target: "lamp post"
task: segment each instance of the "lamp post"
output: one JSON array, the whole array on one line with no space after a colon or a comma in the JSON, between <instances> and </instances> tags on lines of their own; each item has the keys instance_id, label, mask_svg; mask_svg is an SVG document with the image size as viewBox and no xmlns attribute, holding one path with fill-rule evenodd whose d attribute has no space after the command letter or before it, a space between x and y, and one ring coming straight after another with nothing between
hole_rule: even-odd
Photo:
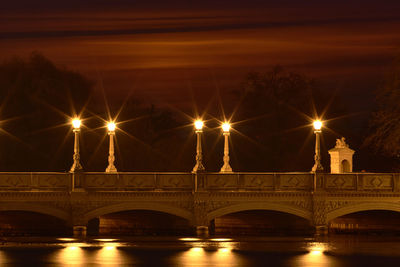
<instances>
[{"instance_id":1,"label":"lamp post","mask_svg":"<svg viewBox=\"0 0 400 267\"><path fill-rule=\"evenodd\" d=\"M109 137L110 135L109 148L108 165L105 171L107 173L113 173L117 172L117 170L114 164L115 159L114 150L114 139L116 126L114 122L110 122L107 124L108 132Z\"/></svg>"},{"instance_id":2,"label":"lamp post","mask_svg":"<svg viewBox=\"0 0 400 267\"><path fill-rule=\"evenodd\" d=\"M196 131L195 130L197 137L196 156L196 163L192 171L194 173L205 171L205 169L202 162L203 158L202 151L201 139L202 129L204 125L203 121L201 120L196 120L194 123L194 124Z\"/></svg>"},{"instance_id":3,"label":"lamp post","mask_svg":"<svg viewBox=\"0 0 400 267\"><path fill-rule=\"evenodd\" d=\"M74 149L73 160L73 164L71 167L70 172L74 172L81 171L83 168L80 162L80 158L79 141L80 128L81 124L81 120L77 118L76 118L72 120L72 123L74 135Z\"/></svg>"},{"instance_id":4,"label":"lamp post","mask_svg":"<svg viewBox=\"0 0 400 267\"><path fill-rule=\"evenodd\" d=\"M315 161L314 165L311 170L313 172L321 172L323 171L323 167L321 164L320 142L321 129L323 125L323 124L320 120L316 120L313 124L314 130L315 136L316 134L315 152L314 161Z\"/></svg>"},{"instance_id":5,"label":"lamp post","mask_svg":"<svg viewBox=\"0 0 400 267\"><path fill-rule=\"evenodd\" d=\"M232 172L232 169L229 163L230 158L229 155L229 142L230 128L230 124L226 122L227 123L222 124L222 128L224 137L224 152L223 161L224 163L220 171L222 173L228 173Z\"/></svg>"}]
</instances>

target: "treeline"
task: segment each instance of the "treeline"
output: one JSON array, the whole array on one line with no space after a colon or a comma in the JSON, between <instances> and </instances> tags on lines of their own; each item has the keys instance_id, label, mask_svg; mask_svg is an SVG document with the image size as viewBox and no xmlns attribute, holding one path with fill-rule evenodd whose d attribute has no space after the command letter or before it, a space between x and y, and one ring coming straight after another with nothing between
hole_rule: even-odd
<instances>
[{"instance_id":1,"label":"treeline","mask_svg":"<svg viewBox=\"0 0 400 267\"><path fill-rule=\"evenodd\" d=\"M102 96L96 95L94 88L95 84L80 74L57 66L39 53L32 53L28 59L14 57L0 64L0 171L68 171L72 163L73 143L70 121L73 116L80 116L83 120L81 143L81 158L84 169L88 171L104 171L107 165L108 143L105 122L118 115L117 145L116 154L116 165L119 171L189 171L193 168L195 153L195 140L192 119L182 113L141 102L133 96L128 97L119 103L107 103ZM220 123L226 119L231 119L234 129L231 134L231 165L235 171L309 171L313 164L314 142L312 120L320 116L324 119L345 117L347 111L339 96L320 88L317 82L300 74L288 72L279 66L264 73L250 73L244 80L239 91L230 92L235 103L230 105L231 110L223 110L224 103L214 103L203 116L207 126L203 134L205 162L206 169L210 171L218 171L222 164L223 142L221 136ZM350 146L358 150L364 140L352 130L350 118L327 121L323 142L323 164L328 170L329 162L327 150L335 144L335 138L349 135ZM372 170L380 166L376 160L376 166L371 165L367 159L358 169L365 168Z\"/></svg>"}]
</instances>

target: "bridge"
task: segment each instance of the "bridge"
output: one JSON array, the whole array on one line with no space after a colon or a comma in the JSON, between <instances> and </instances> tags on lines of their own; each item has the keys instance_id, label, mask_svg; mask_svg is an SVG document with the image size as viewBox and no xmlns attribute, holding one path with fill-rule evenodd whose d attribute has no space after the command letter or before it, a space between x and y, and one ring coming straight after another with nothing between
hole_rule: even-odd
<instances>
[{"instance_id":1,"label":"bridge","mask_svg":"<svg viewBox=\"0 0 400 267\"><path fill-rule=\"evenodd\" d=\"M40 172L31 173L21 172L2 172L0 176L0 211L28 211L50 215L66 221L73 229L76 236L85 235L88 223L90 220L109 213L132 210L146 210L162 212L182 217L190 223L199 235L207 234L210 223L213 219L230 213L249 210L269 210L287 213L301 217L309 221L315 228L317 233L325 233L329 222L338 217L354 212L372 210L386 210L400 212L400 173L347 173L339 174L317 173L246 173L242 172L226 173L149 173L129 172L107 173L81 172L72 173Z\"/></svg>"}]
</instances>

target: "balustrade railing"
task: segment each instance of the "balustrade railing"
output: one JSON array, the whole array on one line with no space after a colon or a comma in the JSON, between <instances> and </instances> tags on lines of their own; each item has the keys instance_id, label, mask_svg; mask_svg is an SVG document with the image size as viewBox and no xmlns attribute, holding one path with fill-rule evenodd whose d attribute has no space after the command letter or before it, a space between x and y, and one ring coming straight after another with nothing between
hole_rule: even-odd
<instances>
[{"instance_id":1,"label":"balustrade railing","mask_svg":"<svg viewBox=\"0 0 400 267\"><path fill-rule=\"evenodd\" d=\"M72 174L68 173L48 172L33 172L29 173L25 172L4 172L0 174L0 190L22 191L27 190L57 191L66 191L72 189Z\"/></svg>"},{"instance_id":2,"label":"balustrade railing","mask_svg":"<svg viewBox=\"0 0 400 267\"><path fill-rule=\"evenodd\" d=\"M325 191L329 192L342 191L368 191L395 192L400 191L400 173L354 173L336 174L320 173L316 174L310 173L252 173L248 172L238 173L200 173L196 174L179 172L181 173L163 172L158 173L144 172L98 173L94 172L71 173L49 172L2 172L0 176L0 191L69 191L79 188L89 191L307 191Z\"/></svg>"}]
</instances>

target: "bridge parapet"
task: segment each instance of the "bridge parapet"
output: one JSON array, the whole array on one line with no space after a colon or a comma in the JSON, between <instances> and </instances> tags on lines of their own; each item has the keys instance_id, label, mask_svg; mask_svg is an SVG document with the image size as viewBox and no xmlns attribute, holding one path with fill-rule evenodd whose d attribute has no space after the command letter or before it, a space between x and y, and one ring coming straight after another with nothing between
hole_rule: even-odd
<instances>
[{"instance_id":1,"label":"bridge parapet","mask_svg":"<svg viewBox=\"0 0 400 267\"><path fill-rule=\"evenodd\" d=\"M318 188L327 191L381 191L396 192L400 191L399 184L399 175L392 173L346 173L342 174L328 174L318 175L319 179L318 178L319 183Z\"/></svg>"},{"instance_id":2,"label":"bridge parapet","mask_svg":"<svg viewBox=\"0 0 400 267\"><path fill-rule=\"evenodd\" d=\"M6 172L0 173L0 190L3 191L36 191L66 191L71 190L72 186L72 174L68 173L48 172L33 172L29 173L25 172Z\"/></svg>"},{"instance_id":3,"label":"bridge parapet","mask_svg":"<svg viewBox=\"0 0 400 267\"><path fill-rule=\"evenodd\" d=\"M71 191L75 188L81 188L88 191L231 191L306 191L310 192L314 190L331 192L335 191L363 191L400 192L400 175L396 173L349 173L339 174L285 173L200 173L196 174L180 172L162 172L158 173L146 172L121 172L115 173L93 172L71 173L49 172L2 172L0 176L0 191Z\"/></svg>"},{"instance_id":4,"label":"bridge parapet","mask_svg":"<svg viewBox=\"0 0 400 267\"><path fill-rule=\"evenodd\" d=\"M230 174L212 173L208 173L199 176L199 188L203 190L210 191L216 190L221 191L311 191L313 188L313 175L309 173L234 173Z\"/></svg>"},{"instance_id":5,"label":"bridge parapet","mask_svg":"<svg viewBox=\"0 0 400 267\"><path fill-rule=\"evenodd\" d=\"M136 173L122 172L120 173L111 174L101 173L84 173L82 176L82 187L89 191L156 191L161 190L172 191L193 191L194 174L190 173Z\"/></svg>"}]
</instances>

